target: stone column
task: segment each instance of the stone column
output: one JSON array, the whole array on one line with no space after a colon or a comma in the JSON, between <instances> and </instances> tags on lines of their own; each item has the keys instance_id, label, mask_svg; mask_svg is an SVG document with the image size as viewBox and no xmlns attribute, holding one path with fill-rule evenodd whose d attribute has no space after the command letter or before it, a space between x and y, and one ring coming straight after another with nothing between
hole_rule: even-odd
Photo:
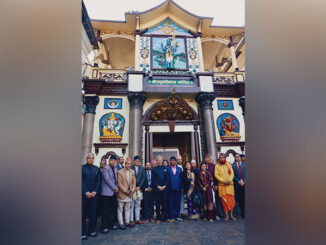
<instances>
[{"instance_id":1,"label":"stone column","mask_svg":"<svg viewBox=\"0 0 326 245\"><path fill-rule=\"evenodd\" d=\"M146 99L146 93L144 92L128 92L128 99L130 104L129 121L129 157L133 158L134 156L139 155L142 160L142 146L143 141L142 128L143 106L144 103Z\"/></svg>"},{"instance_id":2,"label":"stone column","mask_svg":"<svg viewBox=\"0 0 326 245\"><path fill-rule=\"evenodd\" d=\"M190 135L190 140L191 144L190 142L191 150L191 158L190 160L194 159L195 161L196 159L196 147L195 136L195 132L191 132Z\"/></svg>"},{"instance_id":3,"label":"stone column","mask_svg":"<svg viewBox=\"0 0 326 245\"><path fill-rule=\"evenodd\" d=\"M207 153L212 155L213 159L214 159L214 163L216 163L216 151L217 153L216 144L216 136L214 120L213 115L212 102L215 98L216 96L214 92L201 92L196 96L196 100L198 104L199 102L201 113L199 114L203 117L201 121L203 122L202 128L204 132L206 142L207 146Z\"/></svg>"},{"instance_id":4,"label":"stone column","mask_svg":"<svg viewBox=\"0 0 326 245\"><path fill-rule=\"evenodd\" d=\"M228 48L229 46L231 52L232 64L234 68L235 71L239 71L239 70L238 66L235 52L235 48L234 47L236 43L235 44L232 40L232 36L230 36L230 41L228 45Z\"/></svg>"},{"instance_id":5,"label":"stone column","mask_svg":"<svg viewBox=\"0 0 326 245\"><path fill-rule=\"evenodd\" d=\"M198 132L198 125L194 125L194 131L195 129L194 136L195 142L196 158L195 158L197 163L199 164L200 162L200 151L199 144L200 144Z\"/></svg>"},{"instance_id":6,"label":"stone column","mask_svg":"<svg viewBox=\"0 0 326 245\"><path fill-rule=\"evenodd\" d=\"M197 33L195 36L196 36L196 40L198 52L199 66L199 70L200 72L204 72L204 68L203 53L202 49L201 40L202 32L201 34L202 26L202 20L200 20L198 24L198 28Z\"/></svg>"},{"instance_id":7,"label":"stone column","mask_svg":"<svg viewBox=\"0 0 326 245\"><path fill-rule=\"evenodd\" d=\"M140 17L138 16L136 16L136 23L135 40L135 63L134 61L135 67L135 71L139 71L140 69Z\"/></svg>"},{"instance_id":8,"label":"stone column","mask_svg":"<svg viewBox=\"0 0 326 245\"><path fill-rule=\"evenodd\" d=\"M99 97L97 96L85 96L83 99L83 103L85 106L85 112L83 124L82 135L82 157L81 162L85 164L85 158L87 154L91 152L92 148L93 137L94 121L95 117L96 107L99 102Z\"/></svg>"}]
</instances>

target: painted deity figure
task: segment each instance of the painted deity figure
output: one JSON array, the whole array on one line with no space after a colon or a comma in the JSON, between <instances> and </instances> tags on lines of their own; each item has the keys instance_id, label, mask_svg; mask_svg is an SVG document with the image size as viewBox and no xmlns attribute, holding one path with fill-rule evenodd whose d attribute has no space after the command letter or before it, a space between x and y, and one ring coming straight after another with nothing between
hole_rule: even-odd
<instances>
[{"instance_id":1,"label":"painted deity figure","mask_svg":"<svg viewBox=\"0 0 326 245\"><path fill-rule=\"evenodd\" d=\"M165 60L167 68L174 68L174 58L178 45L178 44L175 39L175 35L172 35L172 39L171 37L167 38L165 45L163 42L161 43L163 52L165 56Z\"/></svg>"},{"instance_id":2,"label":"painted deity figure","mask_svg":"<svg viewBox=\"0 0 326 245\"><path fill-rule=\"evenodd\" d=\"M233 117L228 116L222 121L221 125L223 130L225 134L225 136L233 136L240 137L240 134L234 131L237 128L235 120Z\"/></svg>"},{"instance_id":3,"label":"painted deity figure","mask_svg":"<svg viewBox=\"0 0 326 245\"><path fill-rule=\"evenodd\" d=\"M121 120L119 120L115 118L113 112L110 117L111 118L106 118L103 122L103 136L116 137L121 137L120 135L120 131L122 124Z\"/></svg>"}]
</instances>

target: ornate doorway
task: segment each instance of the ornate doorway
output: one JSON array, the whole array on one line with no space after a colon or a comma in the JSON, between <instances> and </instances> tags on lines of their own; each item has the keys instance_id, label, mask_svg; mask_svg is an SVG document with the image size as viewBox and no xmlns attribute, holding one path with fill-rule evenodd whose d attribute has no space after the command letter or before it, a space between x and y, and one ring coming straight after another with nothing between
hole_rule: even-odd
<instances>
[{"instance_id":1,"label":"ornate doorway","mask_svg":"<svg viewBox=\"0 0 326 245\"><path fill-rule=\"evenodd\" d=\"M177 133L153 133L153 145L152 149L153 151L153 155L154 159L157 155L162 155L164 159L169 160L171 156L174 156L181 155L183 161L190 161L192 155L191 148L190 144L191 144L190 138L191 134L190 132L179 132Z\"/></svg>"},{"instance_id":2,"label":"ornate doorway","mask_svg":"<svg viewBox=\"0 0 326 245\"><path fill-rule=\"evenodd\" d=\"M198 163L200 159L198 128L199 121L198 118L198 114L189 106L187 102L180 97L174 94L152 105L145 113L143 123L145 127L145 160L149 161L160 153L169 158L169 155L178 153L183 157L184 161L188 161L194 158ZM151 128L156 126L169 126L169 131L159 131L151 132ZM192 126L190 130L183 132L175 132L175 127L180 126Z\"/></svg>"}]
</instances>

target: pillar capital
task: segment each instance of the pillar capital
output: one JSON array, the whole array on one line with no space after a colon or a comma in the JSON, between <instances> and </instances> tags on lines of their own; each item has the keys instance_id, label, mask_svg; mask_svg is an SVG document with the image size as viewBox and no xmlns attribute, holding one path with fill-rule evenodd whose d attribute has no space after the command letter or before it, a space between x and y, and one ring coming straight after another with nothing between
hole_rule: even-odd
<instances>
[{"instance_id":1,"label":"pillar capital","mask_svg":"<svg viewBox=\"0 0 326 245\"><path fill-rule=\"evenodd\" d=\"M130 105L131 109L133 107L138 107L142 108L143 105L146 99L146 93L144 92L128 92L128 98Z\"/></svg>"},{"instance_id":2,"label":"pillar capital","mask_svg":"<svg viewBox=\"0 0 326 245\"><path fill-rule=\"evenodd\" d=\"M199 104L201 109L212 109L212 103L216 97L216 94L213 92L202 92L198 94L195 99L198 104Z\"/></svg>"},{"instance_id":3,"label":"pillar capital","mask_svg":"<svg viewBox=\"0 0 326 245\"><path fill-rule=\"evenodd\" d=\"M97 96L85 96L82 100L84 105L85 105L86 109L85 107L85 113L90 113L95 114L96 112L96 106L98 105L99 101L99 97Z\"/></svg>"}]
</instances>

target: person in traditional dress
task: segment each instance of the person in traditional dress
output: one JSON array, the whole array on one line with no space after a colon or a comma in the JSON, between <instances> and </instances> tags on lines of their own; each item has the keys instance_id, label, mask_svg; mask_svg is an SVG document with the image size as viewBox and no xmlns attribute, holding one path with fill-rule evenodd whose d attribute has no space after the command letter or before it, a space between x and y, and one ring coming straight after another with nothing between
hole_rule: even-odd
<instances>
[{"instance_id":1,"label":"person in traditional dress","mask_svg":"<svg viewBox=\"0 0 326 245\"><path fill-rule=\"evenodd\" d=\"M213 199L212 184L213 178L209 171L207 170L206 169L206 164L202 163L200 167L200 171L198 180L198 184L202 193L203 201L204 216L204 220L208 220L212 223L214 218L213 203Z\"/></svg>"},{"instance_id":2,"label":"person in traditional dress","mask_svg":"<svg viewBox=\"0 0 326 245\"><path fill-rule=\"evenodd\" d=\"M221 198L223 209L226 215L225 219L223 220L228 220L229 218L229 213L232 220L236 220L236 219L233 215L233 211L235 206L234 191L233 179L234 177L234 172L230 163L226 161L226 159L225 154L221 153L220 153L218 162L215 167L215 177L218 181L218 189L219 197Z\"/></svg>"},{"instance_id":3,"label":"person in traditional dress","mask_svg":"<svg viewBox=\"0 0 326 245\"><path fill-rule=\"evenodd\" d=\"M169 165L169 164L168 160L163 160L163 165L164 167L168 167Z\"/></svg>"},{"instance_id":4,"label":"person in traditional dress","mask_svg":"<svg viewBox=\"0 0 326 245\"><path fill-rule=\"evenodd\" d=\"M198 179L198 174L200 173L200 169L198 168L196 160L192 159L190 163L191 163L191 170L194 172L196 180Z\"/></svg>"},{"instance_id":5,"label":"person in traditional dress","mask_svg":"<svg viewBox=\"0 0 326 245\"><path fill-rule=\"evenodd\" d=\"M136 189L136 182L135 173L131 168L131 159L132 158L128 157L125 162L125 167L122 169L118 171L118 186L119 190L117 198L118 200L118 207L117 214L119 225L121 230L125 230L127 225L127 227L132 227L136 225L130 223L130 207L132 200L132 196ZM123 219L123 212L124 210L125 221L124 223Z\"/></svg>"},{"instance_id":6,"label":"person in traditional dress","mask_svg":"<svg viewBox=\"0 0 326 245\"><path fill-rule=\"evenodd\" d=\"M185 169L182 174L182 177L184 189L184 194L185 192L187 202L188 218L192 220L198 219L198 215L196 210L192 202L194 191L196 187L196 177L195 173L191 170L191 166L190 162L187 162L185 165Z\"/></svg>"},{"instance_id":7,"label":"person in traditional dress","mask_svg":"<svg viewBox=\"0 0 326 245\"><path fill-rule=\"evenodd\" d=\"M138 224L143 224L142 220L141 222L140 220L140 216L141 202L143 199L143 194L145 178L145 170L143 166L141 166L141 161L139 156L138 155L134 157L134 164L132 167L132 171L133 169L135 173L136 183L136 188L135 192L133 196L133 200L131 204L130 211L130 223L134 223L134 217L135 219L135 223Z\"/></svg>"}]
</instances>

